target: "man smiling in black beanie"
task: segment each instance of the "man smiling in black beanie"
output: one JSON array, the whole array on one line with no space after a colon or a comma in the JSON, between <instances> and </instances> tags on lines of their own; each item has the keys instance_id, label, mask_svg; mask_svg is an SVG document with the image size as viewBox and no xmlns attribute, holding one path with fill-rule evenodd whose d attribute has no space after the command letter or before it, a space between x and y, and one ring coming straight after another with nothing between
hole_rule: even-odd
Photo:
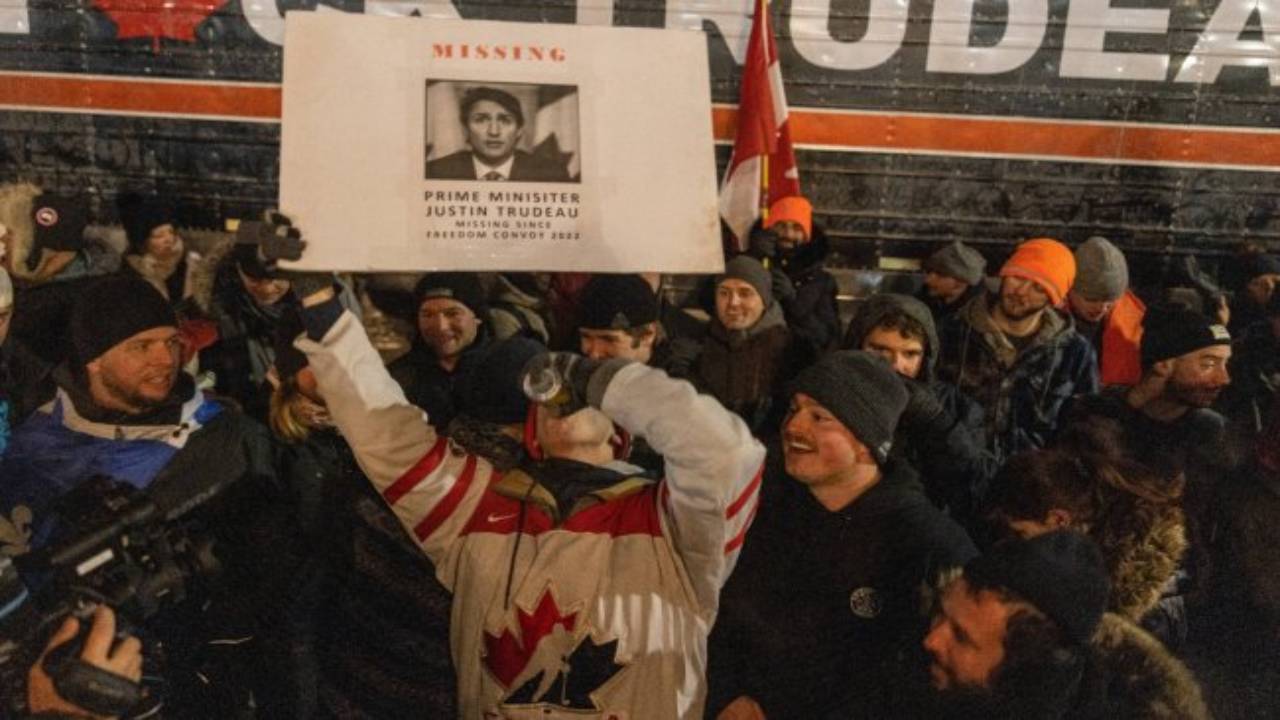
<instances>
[{"instance_id":1,"label":"man smiling in black beanie","mask_svg":"<svg viewBox=\"0 0 1280 720\"><path fill-rule=\"evenodd\" d=\"M918 590L935 572L962 564L977 553L962 529L929 502L912 469L889 458L894 430L907 402L907 392L894 371L878 357L859 351L832 353L799 374L793 384L790 411L781 433L781 451L773 447L761 490L760 510L738 566L722 593L722 609L711 638L708 675L710 715L757 710L770 718L825 718L833 709L844 708L848 717L863 716L852 710L881 681L875 670L903 637L922 637Z\"/></svg>"},{"instance_id":2,"label":"man smiling in black beanie","mask_svg":"<svg viewBox=\"0 0 1280 720\"><path fill-rule=\"evenodd\" d=\"M59 500L95 477L148 493L162 508L185 506L197 497L218 496L184 515L185 520L206 529L226 584L209 593L194 590L186 600L162 611L155 624L172 630L156 632L166 647L165 689L152 688L152 698L162 701L175 718L236 718L249 707L271 708L284 684L264 645L253 638L285 591L296 563L290 519L276 475L274 452L264 429L234 409L197 391L192 379L180 370L184 345L169 304L148 282L130 275L111 275L88 285L77 300L68 326L72 357L54 372L58 395L15 430L0 466L0 517L27 519L12 532L0 534L0 554L18 555L76 536L80 530L58 515Z\"/></svg>"}]
</instances>

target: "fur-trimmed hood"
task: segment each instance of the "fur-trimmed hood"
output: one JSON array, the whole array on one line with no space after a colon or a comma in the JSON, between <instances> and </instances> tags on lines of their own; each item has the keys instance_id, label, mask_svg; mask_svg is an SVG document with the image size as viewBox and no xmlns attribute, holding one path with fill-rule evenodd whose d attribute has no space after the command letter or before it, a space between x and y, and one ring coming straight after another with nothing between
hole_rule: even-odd
<instances>
[{"instance_id":1,"label":"fur-trimmed hood","mask_svg":"<svg viewBox=\"0 0 1280 720\"><path fill-rule=\"evenodd\" d=\"M1091 643L1093 655L1080 696L1089 704L1088 709L1077 707L1082 712L1070 713L1067 717L1138 720L1209 720L1211 715L1198 684L1186 666L1172 655L1158 640L1131 622L1113 613L1107 613L1103 617Z\"/></svg>"},{"instance_id":2,"label":"fur-trimmed hood","mask_svg":"<svg viewBox=\"0 0 1280 720\"><path fill-rule=\"evenodd\" d=\"M26 280L32 278L36 273L28 269L27 261L34 245L35 229L32 217L34 199L42 194L42 189L31 183L9 183L0 185L0 222L8 228L13 239L13 243L10 249L12 256L9 263L11 274L18 278Z\"/></svg>"},{"instance_id":3,"label":"fur-trimmed hood","mask_svg":"<svg viewBox=\"0 0 1280 720\"><path fill-rule=\"evenodd\" d=\"M1105 538L1098 538L1102 543L1105 555L1108 559L1112 586L1108 609L1136 622L1158 603L1163 589L1174 574L1187 548L1184 516L1178 502L1170 502L1150 510L1142 510L1151 514L1146 533L1140 536L1129 535L1119 541L1108 543Z\"/></svg>"},{"instance_id":4,"label":"fur-trimmed hood","mask_svg":"<svg viewBox=\"0 0 1280 720\"><path fill-rule=\"evenodd\" d=\"M217 276L224 264L228 262L235 245L234 237L229 236L211 244L195 266L189 270L192 298L201 311L208 315L211 311Z\"/></svg>"}]
</instances>

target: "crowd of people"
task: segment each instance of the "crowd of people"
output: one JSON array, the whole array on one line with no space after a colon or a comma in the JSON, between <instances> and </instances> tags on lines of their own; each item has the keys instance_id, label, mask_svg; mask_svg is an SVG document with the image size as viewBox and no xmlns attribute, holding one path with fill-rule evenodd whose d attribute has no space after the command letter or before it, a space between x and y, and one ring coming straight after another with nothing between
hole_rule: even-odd
<instances>
[{"instance_id":1,"label":"crowd of people","mask_svg":"<svg viewBox=\"0 0 1280 720\"><path fill-rule=\"evenodd\" d=\"M203 493L182 522L208 543L220 569L121 634L108 607L89 615L83 662L141 684L146 698L128 715L182 718L1120 718L1210 718L1210 704L1226 716L1244 685L1274 712L1280 700L1266 673L1280 667L1280 259L1260 252L1241 256L1233 294L1175 287L1131 287L1125 253L1101 236L1075 247L1044 237L1019 243L990 276L986 254L958 240L924 258L918 294L874 293L842 316L826 238L805 198L785 198L753 229L749 244L678 306L657 274L427 273L397 291L374 287L371 278L283 271L275 263L305 250L229 236L197 253L185 245L173 207L153 197L123 196L117 206L128 244L118 255L84 238L85 205L24 185L0 189L0 553L20 560L83 533L71 502L89 482L139 494ZM32 717L107 716L71 702L39 661L25 689ZM371 339L391 317L410 337L397 358ZM48 641L51 649L77 635L73 618ZM24 577L35 591L49 579L37 571Z\"/></svg>"}]
</instances>

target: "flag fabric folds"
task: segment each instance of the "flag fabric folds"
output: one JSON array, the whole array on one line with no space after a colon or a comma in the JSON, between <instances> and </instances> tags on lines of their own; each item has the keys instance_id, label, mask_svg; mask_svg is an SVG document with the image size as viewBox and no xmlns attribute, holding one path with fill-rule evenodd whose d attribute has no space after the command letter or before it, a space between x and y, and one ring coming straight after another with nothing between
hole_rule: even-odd
<instances>
[{"instance_id":1,"label":"flag fabric folds","mask_svg":"<svg viewBox=\"0 0 1280 720\"><path fill-rule=\"evenodd\" d=\"M719 205L721 217L734 234L740 250L745 248L749 229L767 207L780 198L802 194L788 124L788 112L775 40L772 31L767 0L756 0L751 34L741 80L736 132L733 152L720 190Z\"/></svg>"}]
</instances>

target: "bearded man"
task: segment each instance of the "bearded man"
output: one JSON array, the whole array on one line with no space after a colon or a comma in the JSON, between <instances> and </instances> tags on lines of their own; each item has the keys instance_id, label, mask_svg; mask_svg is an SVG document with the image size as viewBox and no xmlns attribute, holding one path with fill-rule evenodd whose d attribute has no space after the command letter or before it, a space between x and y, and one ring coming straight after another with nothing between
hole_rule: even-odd
<instances>
[{"instance_id":1,"label":"bearded man","mask_svg":"<svg viewBox=\"0 0 1280 720\"><path fill-rule=\"evenodd\" d=\"M280 486L267 430L228 404L205 396L181 367L184 343L171 305L150 283L134 275L107 276L86 286L73 309L68 329L70 358L52 372L58 394L15 429L0 468L0 554L16 556L77 537L87 529L65 514L68 494L84 499L85 489L107 477L117 488L132 487L161 503L178 501L213 490L217 496L183 515L198 534L211 540L213 553L223 568L219 577L165 608L144 630L166 647L163 688L151 688L151 698L162 701L174 718L236 718L254 706L282 712L277 691L283 682L272 654L281 650L264 639L302 548L294 544L288 495Z\"/></svg>"},{"instance_id":2,"label":"bearded man","mask_svg":"<svg viewBox=\"0 0 1280 720\"><path fill-rule=\"evenodd\" d=\"M1195 312L1179 308L1151 308L1144 319L1141 346L1142 377L1133 388L1117 388L1080 400L1071 412L1069 422L1092 426L1108 424L1119 428L1120 451L1130 459L1151 468L1171 485L1185 482L1182 500L1187 522L1189 549L1187 564L1195 588L1204 588L1210 581L1209 547L1216 486L1238 463L1224 418L1211 408L1230 381L1227 365L1232 353L1231 337L1226 328ZM1181 628L1175 635L1186 634Z\"/></svg>"},{"instance_id":3,"label":"bearded man","mask_svg":"<svg viewBox=\"0 0 1280 720\"><path fill-rule=\"evenodd\" d=\"M1020 244L999 272L1001 283L998 294L985 294L974 298L939 326L938 378L951 383L985 409L984 426L989 451L1000 461L1022 450L1043 447L1058 428L1061 411L1072 395L1096 393L1098 386L1097 362L1088 341L1078 334L1069 315L1056 311L1065 301L1077 272L1071 249L1053 239L1035 239Z\"/></svg>"}]
</instances>

